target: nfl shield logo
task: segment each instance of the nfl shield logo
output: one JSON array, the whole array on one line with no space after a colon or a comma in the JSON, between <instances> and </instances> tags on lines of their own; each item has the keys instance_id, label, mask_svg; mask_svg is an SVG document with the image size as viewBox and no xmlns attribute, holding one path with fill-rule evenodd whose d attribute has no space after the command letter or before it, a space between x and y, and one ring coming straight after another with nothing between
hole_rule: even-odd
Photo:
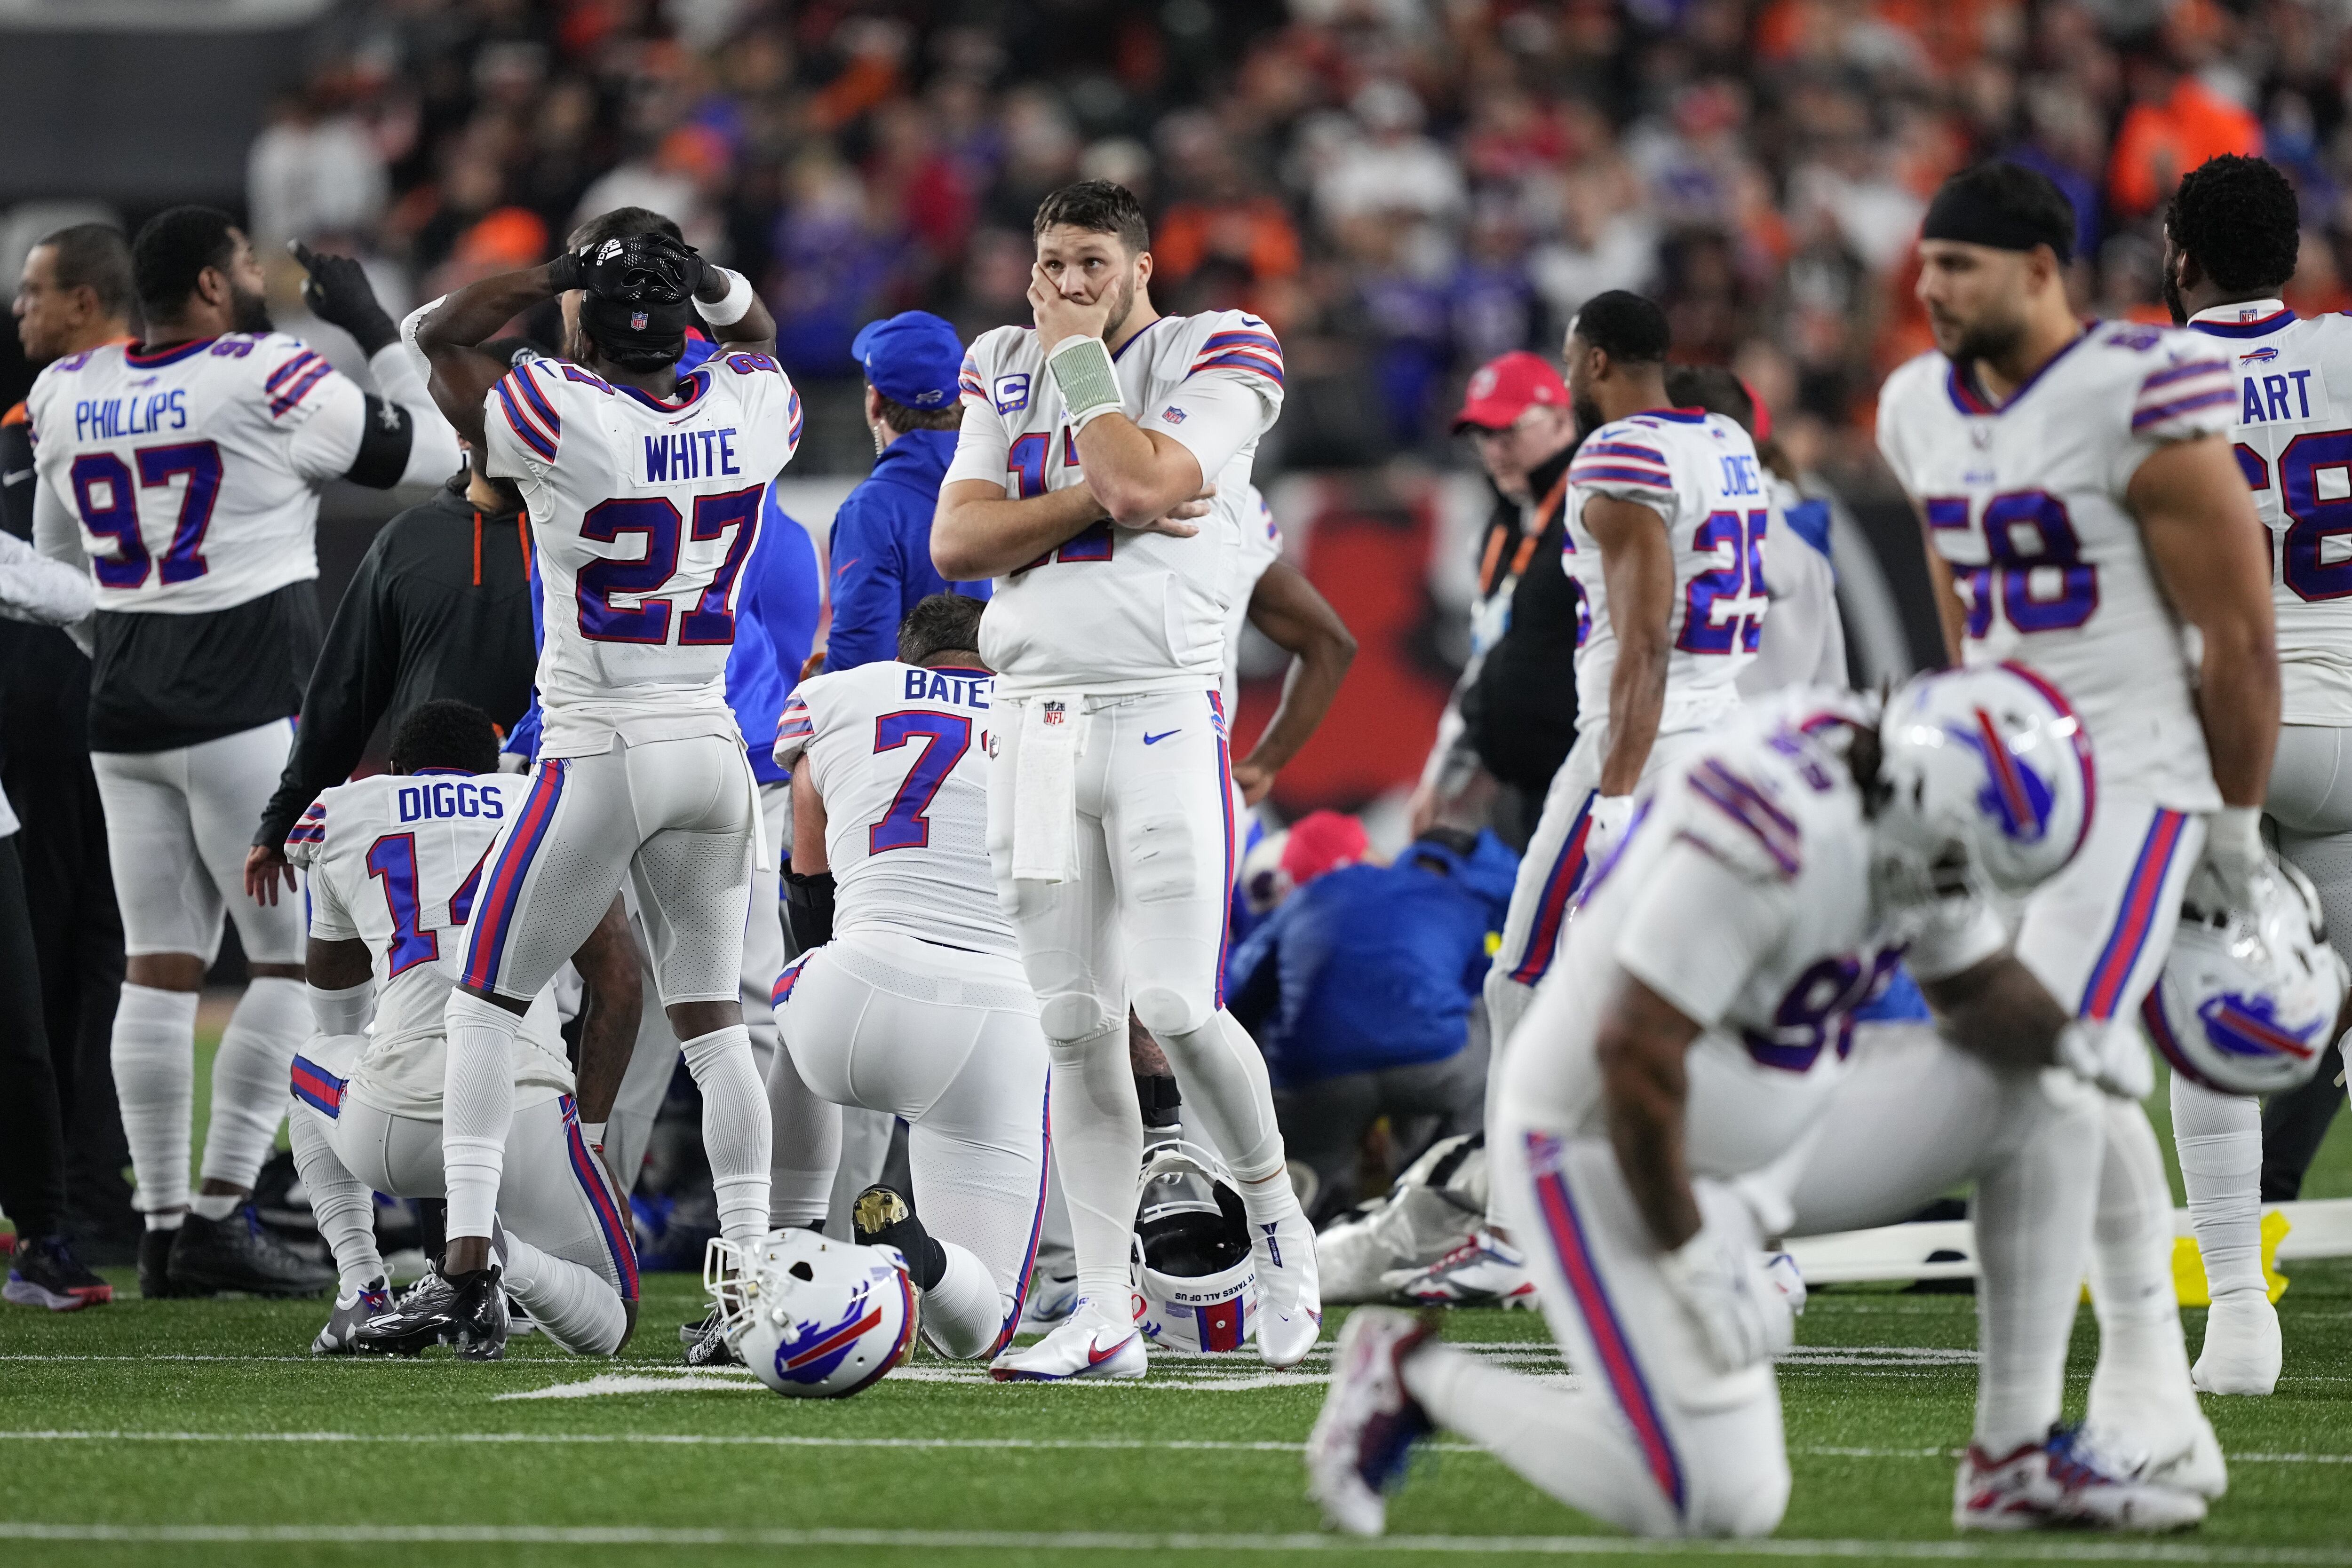
<instances>
[{"instance_id":1,"label":"nfl shield logo","mask_svg":"<svg viewBox=\"0 0 2352 1568\"><path fill-rule=\"evenodd\" d=\"M1049 726L1058 726L1066 722L1065 704L1059 701L1048 700L1043 706L1043 722Z\"/></svg>"},{"instance_id":2,"label":"nfl shield logo","mask_svg":"<svg viewBox=\"0 0 2352 1568\"><path fill-rule=\"evenodd\" d=\"M649 319L648 313L644 311L635 311L631 315L631 329L635 330L644 330L646 327Z\"/></svg>"}]
</instances>

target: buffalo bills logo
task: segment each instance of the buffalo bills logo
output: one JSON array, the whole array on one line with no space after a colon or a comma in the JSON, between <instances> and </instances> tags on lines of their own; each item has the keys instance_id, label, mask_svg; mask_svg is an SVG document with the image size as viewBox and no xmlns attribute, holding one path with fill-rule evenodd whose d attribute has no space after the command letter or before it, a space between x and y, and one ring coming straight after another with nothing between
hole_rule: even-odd
<instances>
[{"instance_id":1,"label":"buffalo bills logo","mask_svg":"<svg viewBox=\"0 0 2352 1568\"><path fill-rule=\"evenodd\" d=\"M2264 363L2278 360L2280 351L2274 347L2267 346L2239 355L2241 364L2252 363Z\"/></svg>"},{"instance_id":2,"label":"buffalo bills logo","mask_svg":"<svg viewBox=\"0 0 2352 1568\"><path fill-rule=\"evenodd\" d=\"M2309 1060L2315 1050L2310 1038L2320 1027L2317 1019L2295 1030L2277 1020L2275 1001L2267 997L2248 997L2224 992L2205 1001L2198 1011L2207 1040L2216 1050L2231 1055L2252 1058L2284 1055L2299 1061Z\"/></svg>"},{"instance_id":3,"label":"buffalo bills logo","mask_svg":"<svg viewBox=\"0 0 2352 1568\"><path fill-rule=\"evenodd\" d=\"M817 1385L831 1375L854 1351L865 1334L881 1324L882 1308L870 1302L870 1286L862 1286L853 1294L845 1314L831 1322L796 1322L791 1333L781 1341L773 1355L777 1375L790 1382Z\"/></svg>"},{"instance_id":4,"label":"buffalo bills logo","mask_svg":"<svg viewBox=\"0 0 2352 1568\"><path fill-rule=\"evenodd\" d=\"M2014 757L1988 714L1981 707L1975 711L1975 727L1949 727L1948 732L1957 740L1975 751L1985 765L1986 783L1976 798L1979 810L2000 823L2005 835L2013 840L2039 841L2048 830L2054 795L2050 783Z\"/></svg>"}]
</instances>

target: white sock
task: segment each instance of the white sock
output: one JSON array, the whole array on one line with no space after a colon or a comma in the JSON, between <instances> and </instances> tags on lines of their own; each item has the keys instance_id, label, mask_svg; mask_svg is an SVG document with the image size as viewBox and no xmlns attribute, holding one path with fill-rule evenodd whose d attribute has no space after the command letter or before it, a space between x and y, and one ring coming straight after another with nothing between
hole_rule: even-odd
<instances>
[{"instance_id":1,"label":"white sock","mask_svg":"<svg viewBox=\"0 0 2352 1568\"><path fill-rule=\"evenodd\" d=\"M596 1271L550 1254L509 1231L503 1233L504 1253L502 1284L559 1346L576 1355L611 1355L621 1346L628 1327L626 1308L619 1293Z\"/></svg>"},{"instance_id":2,"label":"white sock","mask_svg":"<svg viewBox=\"0 0 2352 1568\"><path fill-rule=\"evenodd\" d=\"M235 1213L245 1198L239 1194L205 1194L199 1192L190 1199L189 1212L198 1218L215 1222L226 1219Z\"/></svg>"},{"instance_id":3,"label":"white sock","mask_svg":"<svg viewBox=\"0 0 2352 1568\"><path fill-rule=\"evenodd\" d=\"M1980 1359L1974 1442L1989 1455L2000 1458L2043 1438L2060 1417L2068 1344L2089 1257L2103 1150L2102 1113L2095 1092L2069 1083L2054 1093L2037 1087L2031 1113L2042 1118L2034 1132L1979 1181L1971 1206L1981 1274L1979 1297Z\"/></svg>"},{"instance_id":4,"label":"white sock","mask_svg":"<svg viewBox=\"0 0 2352 1568\"><path fill-rule=\"evenodd\" d=\"M1011 1309L1010 1300L1001 1295L988 1269L972 1252L952 1242L941 1242L947 1266L939 1282L924 1293L921 1320L924 1335L941 1355L960 1359L978 1356L992 1351Z\"/></svg>"},{"instance_id":5,"label":"white sock","mask_svg":"<svg viewBox=\"0 0 2352 1568\"><path fill-rule=\"evenodd\" d=\"M199 994L123 983L111 1030L110 1054L121 1113L137 1183L136 1206L149 1215L149 1228L177 1228L179 1215L159 1216L158 1211L184 1208L189 1198L194 1032Z\"/></svg>"},{"instance_id":6,"label":"white sock","mask_svg":"<svg viewBox=\"0 0 2352 1568\"><path fill-rule=\"evenodd\" d=\"M443 1136L445 1182L447 1202L446 1235L450 1239L491 1237L506 1145L514 1114L512 1044L522 1017L464 991L452 991L446 1007L446 1059L445 1068Z\"/></svg>"},{"instance_id":7,"label":"white sock","mask_svg":"<svg viewBox=\"0 0 2352 1568\"><path fill-rule=\"evenodd\" d=\"M297 1171L308 1194L319 1230L331 1247L339 1272L339 1295L348 1298L387 1271L374 1241L373 1197L368 1187L349 1171L335 1152L325 1117L298 1102L289 1107L289 1129Z\"/></svg>"},{"instance_id":8,"label":"white sock","mask_svg":"<svg viewBox=\"0 0 2352 1568\"><path fill-rule=\"evenodd\" d=\"M2262 1159L2261 1109L2255 1097L2218 1094L2175 1074L2170 1082L2173 1130L2190 1217L2212 1297L2266 1290L2261 1262L2260 1173Z\"/></svg>"},{"instance_id":9,"label":"white sock","mask_svg":"<svg viewBox=\"0 0 2352 1568\"><path fill-rule=\"evenodd\" d=\"M1073 1041L1048 1040L1050 1065L1049 1095L1053 1144L1069 1219L1079 1293L1116 1319L1125 1316L1131 1291L1130 1248L1139 1193L1143 1132L1129 1061L1125 1019L1112 1029Z\"/></svg>"},{"instance_id":10,"label":"white sock","mask_svg":"<svg viewBox=\"0 0 2352 1568\"><path fill-rule=\"evenodd\" d=\"M2107 1096L2101 1105L2106 1132L2098 1185L2090 1282L2102 1340L2088 1399L2090 1416L2102 1427L2126 1431L2146 1422L2187 1419L2198 1411L2171 1278L2172 1218L2168 1184L2152 1130L2139 1104Z\"/></svg>"},{"instance_id":11,"label":"white sock","mask_svg":"<svg viewBox=\"0 0 2352 1568\"><path fill-rule=\"evenodd\" d=\"M202 1177L249 1190L273 1145L289 1096L288 1088L292 1058L312 1032L313 1018L304 982L278 977L250 979L225 1030L214 1063L209 1124L202 1165Z\"/></svg>"},{"instance_id":12,"label":"white sock","mask_svg":"<svg viewBox=\"0 0 2352 1568\"><path fill-rule=\"evenodd\" d=\"M842 1149L842 1109L806 1087L787 1049L777 1049L766 1078L772 1140L767 1215L769 1228L816 1227L825 1218Z\"/></svg>"},{"instance_id":13,"label":"white sock","mask_svg":"<svg viewBox=\"0 0 2352 1568\"><path fill-rule=\"evenodd\" d=\"M1269 1078L1262 1053L1246 1030L1224 1010L1213 1011L1201 1027L1183 1033L1160 1033L1144 1009L1153 994L1147 992L1138 998L1137 1014L1162 1044L1183 1094L1188 1120L1196 1115L1237 1179L1247 1186L1285 1170L1283 1141L1274 1112Z\"/></svg>"},{"instance_id":14,"label":"white sock","mask_svg":"<svg viewBox=\"0 0 2352 1568\"><path fill-rule=\"evenodd\" d=\"M680 1042L687 1064L702 1094L704 1146L711 1171L720 1233L730 1239L748 1246L764 1235L769 1212L772 1130L768 1095L754 1064L748 1030L740 1023Z\"/></svg>"}]
</instances>

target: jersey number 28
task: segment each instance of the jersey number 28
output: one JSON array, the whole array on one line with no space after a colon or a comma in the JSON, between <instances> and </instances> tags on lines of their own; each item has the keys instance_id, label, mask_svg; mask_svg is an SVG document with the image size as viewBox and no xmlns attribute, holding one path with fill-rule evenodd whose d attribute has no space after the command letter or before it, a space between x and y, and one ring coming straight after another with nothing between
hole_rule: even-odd
<instances>
[{"instance_id":1,"label":"jersey number 28","mask_svg":"<svg viewBox=\"0 0 2352 1568\"><path fill-rule=\"evenodd\" d=\"M2283 583L2305 601L2325 601L2352 596L2352 493L2329 497L2321 494L2321 474L2332 470L2332 478L2340 481L2352 459L2352 430L2299 434L2278 457L2276 471L2282 510L2290 522L2283 538L2268 535ZM2273 484L2271 471L2261 455L2242 443L2234 449L2250 488L2259 493Z\"/></svg>"}]
</instances>

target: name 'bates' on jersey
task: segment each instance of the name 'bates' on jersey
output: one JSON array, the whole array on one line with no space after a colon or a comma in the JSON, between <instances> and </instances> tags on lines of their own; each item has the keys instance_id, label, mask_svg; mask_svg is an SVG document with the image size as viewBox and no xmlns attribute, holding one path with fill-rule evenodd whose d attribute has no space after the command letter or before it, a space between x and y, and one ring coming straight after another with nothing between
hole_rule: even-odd
<instances>
[{"instance_id":1,"label":"name 'bates' on jersey","mask_svg":"<svg viewBox=\"0 0 2352 1568\"><path fill-rule=\"evenodd\" d=\"M1112 355L1127 415L1145 430L1166 436L1190 450L1219 496L1196 535L1183 539L1098 523L1028 568L998 580L982 625L982 649L1006 696L1075 690L1105 695L1218 686L1223 674L1226 599L1233 590L1227 552L1237 548L1256 444L1279 414L1283 393L1281 350L1270 329L1255 316L1228 311L1156 319ZM1076 442L1034 331L1008 326L982 335L966 356L960 381L965 413L947 482L986 480L1018 499L1084 483Z\"/></svg>"},{"instance_id":2,"label":"name 'bates' on jersey","mask_svg":"<svg viewBox=\"0 0 2352 1568\"><path fill-rule=\"evenodd\" d=\"M796 449L803 423L799 396L773 358L763 354L722 351L680 380L668 399L602 379L574 364L545 358L516 367L486 400L488 472L520 482L543 574L544 640L537 676L545 715L541 754L564 757L605 751L616 733L633 743L738 732L723 685L742 567L756 542L765 488Z\"/></svg>"},{"instance_id":3,"label":"name 'bates' on jersey","mask_svg":"<svg viewBox=\"0 0 2352 1568\"><path fill-rule=\"evenodd\" d=\"M1735 422L1697 409L1652 411L1600 426L1583 442L1569 467L1563 568L1578 587L1580 601L1575 660L1580 733L1605 724L1619 643L1611 620L1600 544L1584 521L1585 504L1596 496L1641 504L1663 518L1674 557L1675 590L1668 628L1670 650L1660 734L1702 727L1739 706L1737 676L1757 655L1768 600L1762 561L1772 503L1751 440Z\"/></svg>"},{"instance_id":4,"label":"name 'bates' on jersey","mask_svg":"<svg viewBox=\"0 0 2352 1568\"><path fill-rule=\"evenodd\" d=\"M2333 314L2300 320L2277 299L2217 307L2192 317L2188 329L2210 338L2237 379L2234 448L2269 537L2274 615L2280 652L2283 721L2291 724L2352 727L2352 317Z\"/></svg>"},{"instance_id":5,"label":"name 'bates' on jersey","mask_svg":"<svg viewBox=\"0 0 2352 1568\"><path fill-rule=\"evenodd\" d=\"M2020 660L2054 683L2084 720L2102 779L2176 810L2208 810L2221 804L2191 689L2193 669L2187 631L2157 580L2137 523L2124 505L2127 486L2142 461L2168 443L2228 432L2239 411L2239 385L2214 340L2187 331L2104 322L2091 327L1997 406L1943 354L1928 352L1897 369L1881 392L1877 440L1890 466L1920 507L1932 545L1951 568L1965 610L1968 664Z\"/></svg>"},{"instance_id":6,"label":"name 'bates' on jersey","mask_svg":"<svg viewBox=\"0 0 2352 1568\"><path fill-rule=\"evenodd\" d=\"M781 719L774 755L780 765L806 768L825 806L827 860L836 885L835 932L883 931L1006 957L1018 956L1013 935L999 903L986 845L988 738L992 678L986 671L952 667L924 668L887 660L813 677L796 687Z\"/></svg>"}]
</instances>

